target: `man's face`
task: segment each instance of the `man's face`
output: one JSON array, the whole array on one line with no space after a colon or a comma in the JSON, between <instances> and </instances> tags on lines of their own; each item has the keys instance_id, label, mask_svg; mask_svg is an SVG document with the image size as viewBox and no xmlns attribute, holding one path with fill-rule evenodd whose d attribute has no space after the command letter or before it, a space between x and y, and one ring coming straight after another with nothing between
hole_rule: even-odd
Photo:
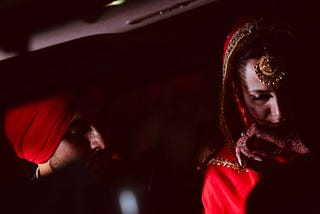
<instances>
[{"instance_id":1,"label":"man's face","mask_svg":"<svg viewBox=\"0 0 320 214\"><path fill-rule=\"evenodd\" d=\"M49 160L49 164L53 171L56 171L64 168L74 163L81 162L87 162L90 157L92 157L96 151L105 149L106 145L104 140L100 132L96 128L96 127L80 115L76 113L71 121L68 129L65 135L54 154Z\"/></svg>"}]
</instances>

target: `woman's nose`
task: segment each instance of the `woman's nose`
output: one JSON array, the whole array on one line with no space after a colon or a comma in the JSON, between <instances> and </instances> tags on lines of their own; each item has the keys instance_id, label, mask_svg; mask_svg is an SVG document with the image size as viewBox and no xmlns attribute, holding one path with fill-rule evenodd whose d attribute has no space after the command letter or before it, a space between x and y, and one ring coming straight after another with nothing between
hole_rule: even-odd
<instances>
[{"instance_id":1,"label":"woman's nose","mask_svg":"<svg viewBox=\"0 0 320 214\"><path fill-rule=\"evenodd\" d=\"M91 149L95 151L102 150L104 150L106 148L106 144L101 134L97 130L94 126L91 126L91 129L89 133L88 134L88 141L89 139Z\"/></svg>"},{"instance_id":2,"label":"woman's nose","mask_svg":"<svg viewBox=\"0 0 320 214\"><path fill-rule=\"evenodd\" d=\"M281 122L282 118L282 114L281 109L279 104L278 99L275 95L271 101L270 112L271 118L271 122L273 123L277 123Z\"/></svg>"}]
</instances>

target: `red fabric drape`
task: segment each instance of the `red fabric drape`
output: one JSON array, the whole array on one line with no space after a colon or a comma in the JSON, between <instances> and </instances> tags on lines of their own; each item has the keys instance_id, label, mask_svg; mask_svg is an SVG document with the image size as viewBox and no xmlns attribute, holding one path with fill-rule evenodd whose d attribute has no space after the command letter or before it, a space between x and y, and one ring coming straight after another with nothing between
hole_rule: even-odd
<instances>
[{"instance_id":1,"label":"red fabric drape","mask_svg":"<svg viewBox=\"0 0 320 214\"><path fill-rule=\"evenodd\" d=\"M204 182L202 194L202 200L205 214L245 214L245 210L246 200L250 192L258 182L260 178L257 172L250 169L248 169L245 171L238 171L230 167L219 165L212 164L207 167L205 178ZM217 157L236 163L234 156L230 150L224 147Z\"/></svg>"}]
</instances>

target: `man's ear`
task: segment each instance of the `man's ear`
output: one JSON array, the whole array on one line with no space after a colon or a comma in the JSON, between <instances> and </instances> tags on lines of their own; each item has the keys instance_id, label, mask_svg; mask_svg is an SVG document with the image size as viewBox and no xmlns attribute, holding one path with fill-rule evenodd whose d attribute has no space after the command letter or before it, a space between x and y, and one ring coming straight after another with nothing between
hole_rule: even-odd
<instances>
[{"instance_id":1,"label":"man's ear","mask_svg":"<svg viewBox=\"0 0 320 214\"><path fill-rule=\"evenodd\" d=\"M52 174L53 171L49 163L50 158L47 162L40 164L38 164L37 173L37 178L46 176Z\"/></svg>"}]
</instances>

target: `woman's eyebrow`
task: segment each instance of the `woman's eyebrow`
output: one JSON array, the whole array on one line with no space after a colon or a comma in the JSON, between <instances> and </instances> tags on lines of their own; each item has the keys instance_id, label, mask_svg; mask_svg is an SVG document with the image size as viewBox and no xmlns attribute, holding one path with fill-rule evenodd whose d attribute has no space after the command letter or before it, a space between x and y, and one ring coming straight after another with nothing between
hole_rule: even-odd
<instances>
[{"instance_id":1,"label":"woman's eyebrow","mask_svg":"<svg viewBox=\"0 0 320 214\"><path fill-rule=\"evenodd\" d=\"M264 93L268 93L272 90L255 89L250 89L252 90L248 90L248 92L253 93L259 93L260 94Z\"/></svg>"}]
</instances>

